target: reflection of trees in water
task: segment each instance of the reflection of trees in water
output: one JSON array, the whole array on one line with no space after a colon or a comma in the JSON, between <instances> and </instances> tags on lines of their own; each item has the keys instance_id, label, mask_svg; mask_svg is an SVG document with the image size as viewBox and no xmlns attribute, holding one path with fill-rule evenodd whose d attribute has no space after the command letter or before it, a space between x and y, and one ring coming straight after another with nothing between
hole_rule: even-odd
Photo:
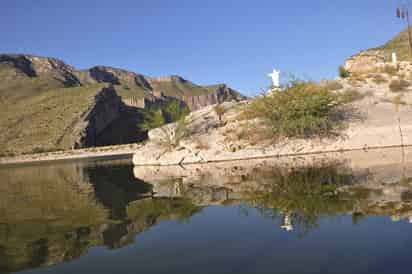
<instances>
[{"instance_id":1,"label":"reflection of trees in water","mask_svg":"<svg viewBox=\"0 0 412 274\"><path fill-rule=\"evenodd\" d=\"M336 189L342 186L352 184L356 179L352 171L343 165L334 163L320 166L286 170L278 169L273 169L262 178L256 178L259 184L265 185L262 190L248 193L246 195L246 203L256 208L262 216L275 220L281 218L282 226L287 230L291 230L294 225L300 228L304 233L316 227L318 223L319 218L323 216L333 216L347 212L352 209L353 202L342 198Z\"/></svg>"},{"instance_id":2,"label":"reflection of trees in water","mask_svg":"<svg viewBox=\"0 0 412 274\"><path fill-rule=\"evenodd\" d=\"M16 271L41 265L47 265L77 257L84 252L89 245L99 241L99 233L107 218L107 210L96 201L92 188L81 167L75 164L67 165L43 166L30 166L0 170L2 181L0 188L0 241L1 251L0 258L1 264L0 272ZM94 232L85 234L83 228Z\"/></svg>"},{"instance_id":3,"label":"reflection of trees in water","mask_svg":"<svg viewBox=\"0 0 412 274\"><path fill-rule=\"evenodd\" d=\"M132 167L127 165L105 166L86 166L79 164L71 163L62 165L32 166L0 170L2 181L0 185L0 273L12 272L47 265L51 265L76 258L85 253L91 246L104 245L110 248L118 248L133 242L136 235L163 219L172 218L184 220L190 216L198 210L190 201L181 199L151 199L151 186L133 178Z\"/></svg>"}]
</instances>

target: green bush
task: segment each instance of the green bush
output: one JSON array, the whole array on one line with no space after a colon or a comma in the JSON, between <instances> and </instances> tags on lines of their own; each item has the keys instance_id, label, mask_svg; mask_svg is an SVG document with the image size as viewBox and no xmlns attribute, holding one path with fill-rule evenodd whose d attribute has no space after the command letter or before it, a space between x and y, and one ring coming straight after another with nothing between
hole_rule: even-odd
<instances>
[{"instance_id":1,"label":"green bush","mask_svg":"<svg viewBox=\"0 0 412 274\"><path fill-rule=\"evenodd\" d=\"M189 108L187 106L176 100L172 100L167 105L160 108L158 107L146 110L144 110L143 115L143 120L138 126L140 130L149 130L161 127L166 124L176 122L181 120L185 118L190 112Z\"/></svg>"},{"instance_id":2,"label":"green bush","mask_svg":"<svg viewBox=\"0 0 412 274\"><path fill-rule=\"evenodd\" d=\"M392 92L400 92L404 91L411 85L409 81L403 80L392 80L389 86L389 87Z\"/></svg>"},{"instance_id":3,"label":"green bush","mask_svg":"<svg viewBox=\"0 0 412 274\"><path fill-rule=\"evenodd\" d=\"M261 118L271 137L287 136L288 137L303 137L329 135L333 129L341 123L339 106L344 103L337 94L330 91L326 88L313 83L296 81L290 84L284 91L274 93L270 95L264 95L253 100L245 109L245 116L249 118Z\"/></svg>"},{"instance_id":4,"label":"green bush","mask_svg":"<svg viewBox=\"0 0 412 274\"><path fill-rule=\"evenodd\" d=\"M187 116L190 112L189 108L185 105L183 105L180 101L174 100L170 102L163 108L163 113L166 123L169 123L178 121Z\"/></svg>"},{"instance_id":5,"label":"green bush","mask_svg":"<svg viewBox=\"0 0 412 274\"><path fill-rule=\"evenodd\" d=\"M350 77L350 72L342 66L341 65L338 69L339 75L342 78L346 78Z\"/></svg>"},{"instance_id":6,"label":"green bush","mask_svg":"<svg viewBox=\"0 0 412 274\"><path fill-rule=\"evenodd\" d=\"M144 113L143 123L139 124L139 129L144 130L149 130L163 126L165 124L165 120L162 111L163 110L157 109L153 110L149 110Z\"/></svg>"}]
</instances>

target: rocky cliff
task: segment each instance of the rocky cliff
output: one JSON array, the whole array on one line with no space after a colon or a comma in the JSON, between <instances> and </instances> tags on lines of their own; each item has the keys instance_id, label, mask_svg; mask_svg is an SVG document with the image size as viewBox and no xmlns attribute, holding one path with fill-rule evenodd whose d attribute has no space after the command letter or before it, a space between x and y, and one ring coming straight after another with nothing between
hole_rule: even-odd
<instances>
[{"instance_id":1,"label":"rocky cliff","mask_svg":"<svg viewBox=\"0 0 412 274\"><path fill-rule=\"evenodd\" d=\"M122 105L121 100L112 86L102 89L102 91L95 96L94 102L89 111L85 113L75 127L79 132L77 135L77 139L74 144L75 148L90 147L95 146L99 143L99 139L105 137L101 137L102 132L113 122L117 120L121 116Z\"/></svg>"},{"instance_id":2,"label":"rocky cliff","mask_svg":"<svg viewBox=\"0 0 412 274\"><path fill-rule=\"evenodd\" d=\"M182 101L193 111L208 105L214 104L226 101L239 101L245 99L240 93L223 84L208 86L199 86L181 77L176 75L160 77L149 77L125 70L103 66L97 66L82 72L89 76L83 80L87 82L111 83L127 105L142 108L156 104L163 105L169 96Z\"/></svg>"},{"instance_id":3,"label":"rocky cliff","mask_svg":"<svg viewBox=\"0 0 412 274\"><path fill-rule=\"evenodd\" d=\"M66 86L85 86L98 83L107 83L113 85L117 93L121 96L123 101L132 102L138 99L148 98L153 100L153 97L160 99L164 96L179 98L187 102L187 104L195 109L206 104L213 104L220 101L237 100L241 100L246 98L239 93L223 84L208 86L203 86L197 85L181 77L176 75L160 77L149 77L133 72L122 69L105 66L96 66L89 69L82 70L78 70L62 61L55 58L42 57L22 54L0 54L0 69L8 67L9 70L13 69L13 73L8 73L8 80L13 81L17 77L22 75L33 78L40 77L48 77L61 82Z\"/></svg>"}]
</instances>

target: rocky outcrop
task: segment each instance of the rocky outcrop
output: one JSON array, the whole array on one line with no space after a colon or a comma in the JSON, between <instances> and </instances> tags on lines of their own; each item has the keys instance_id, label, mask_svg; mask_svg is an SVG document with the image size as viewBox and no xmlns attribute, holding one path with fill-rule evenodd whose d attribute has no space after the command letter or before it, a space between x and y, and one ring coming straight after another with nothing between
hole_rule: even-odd
<instances>
[{"instance_id":1,"label":"rocky outcrop","mask_svg":"<svg viewBox=\"0 0 412 274\"><path fill-rule=\"evenodd\" d=\"M168 75L170 76L152 77L148 77L148 81L152 84L155 84L161 82L167 83L170 82L179 82L183 83L184 82L188 82L188 81L181 77L177 75Z\"/></svg>"},{"instance_id":2,"label":"rocky outcrop","mask_svg":"<svg viewBox=\"0 0 412 274\"><path fill-rule=\"evenodd\" d=\"M75 75L75 69L71 66L58 59L54 58L41 57L37 56L20 54L14 54L9 55L5 54L0 54L0 63L5 63L9 64L13 66L29 77L48 76L62 81L65 85L70 86L76 86L80 85L80 81Z\"/></svg>"},{"instance_id":3,"label":"rocky outcrop","mask_svg":"<svg viewBox=\"0 0 412 274\"><path fill-rule=\"evenodd\" d=\"M239 106L235 104L224 103L226 110L221 123L211 106L192 113L188 116L183 138L175 140L175 136L183 136L176 131L182 131L181 127L175 124L149 132L149 142L137 150L133 158L134 165L178 165L227 161L258 158L313 154L342 151L357 150L365 150L377 148L412 145L412 125L409 118L412 114L412 110L407 106L395 108L393 104L386 102L379 102L371 95L351 105L353 117L346 119L346 128L340 132L338 136L320 139L316 138L282 138L274 142L255 135L261 126L258 120L239 120Z\"/></svg>"},{"instance_id":4,"label":"rocky outcrop","mask_svg":"<svg viewBox=\"0 0 412 274\"><path fill-rule=\"evenodd\" d=\"M385 56L384 52L379 50L366 50L368 51L363 51L351 57L345 62L344 67L347 70L351 73L356 74L356 73L360 74L372 72L376 72L378 67L382 67L384 63L389 61Z\"/></svg>"},{"instance_id":5,"label":"rocky outcrop","mask_svg":"<svg viewBox=\"0 0 412 274\"><path fill-rule=\"evenodd\" d=\"M197 96L183 96L179 98L186 103L190 110L194 111L210 105L212 105L225 102L234 101L238 102L246 99L246 97L241 95L237 92L224 84L219 84L221 85L212 86L208 88L210 90L206 94Z\"/></svg>"},{"instance_id":6,"label":"rocky outcrop","mask_svg":"<svg viewBox=\"0 0 412 274\"><path fill-rule=\"evenodd\" d=\"M115 85L120 85L121 83L125 83L129 85L135 85L141 88L149 90L152 88L149 83L144 76L136 73L120 69L104 66L96 66L88 70L90 77L97 82L102 82L109 83Z\"/></svg>"}]
</instances>

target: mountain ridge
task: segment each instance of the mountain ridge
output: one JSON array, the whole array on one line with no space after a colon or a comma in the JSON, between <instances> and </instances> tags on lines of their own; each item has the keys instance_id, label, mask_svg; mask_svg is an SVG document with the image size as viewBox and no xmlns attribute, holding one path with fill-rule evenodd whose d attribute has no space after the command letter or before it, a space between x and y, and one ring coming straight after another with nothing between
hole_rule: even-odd
<instances>
[{"instance_id":1,"label":"mountain ridge","mask_svg":"<svg viewBox=\"0 0 412 274\"><path fill-rule=\"evenodd\" d=\"M36 77L48 75L62 81L67 86L82 86L99 83L108 83L114 85L117 92L124 100L130 99L131 97L144 98L160 97L161 94L173 97L201 96L214 92L213 87L220 88L224 85L226 90L234 99L241 100L245 98L237 91L222 83L203 86L194 83L178 75L170 75L154 77L116 67L103 65L98 65L85 69L77 69L73 66L64 62L60 59L52 57L46 57L29 54L0 54L0 64L7 63L20 71L30 77Z\"/></svg>"}]
</instances>

